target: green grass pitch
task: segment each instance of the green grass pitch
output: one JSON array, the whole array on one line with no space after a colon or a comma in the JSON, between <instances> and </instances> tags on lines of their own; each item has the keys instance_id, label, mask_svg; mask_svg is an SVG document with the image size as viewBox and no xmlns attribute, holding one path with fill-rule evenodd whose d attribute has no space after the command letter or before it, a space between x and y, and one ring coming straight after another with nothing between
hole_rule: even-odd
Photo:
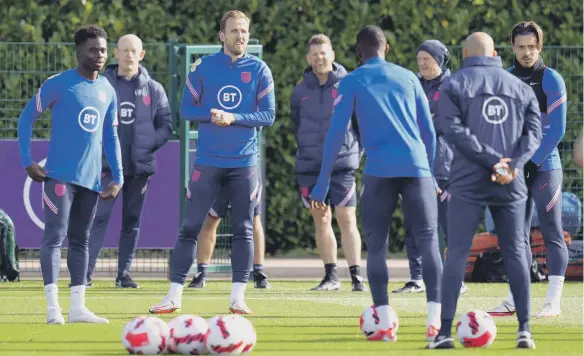
<instances>
[{"instance_id":1,"label":"green grass pitch","mask_svg":"<svg viewBox=\"0 0 584 356\"><path fill-rule=\"evenodd\" d=\"M308 290L318 282L272 281L273 290L255 290L250 283L247 292L247 301L254 314L248 317L256 328L258 339L253 355L321 355L326 356L347 355L438 355L446 352L425 350L425 299L423 294L405 295L390 295L390 302L400 317L399 341L395 343L367 342L358 328L360 314L371 302L370 293L354 293L347 282L342 283L344 290L339 292L312 292ZM75 324L45 325L45 301L41 281L27 281L19 283L0 283L0 355L127 355L121 344L121 331L125 324L137 315L145 315L152 304L158 303L167 291L168 281L144 281L140 290L114 289L112 281L96 281L93 288L87 290L87 305L95 313L110 319L110 325ZM583 355L583 283L565 283L561 317L550 319L532 319L532 330L538 349L531 351L514 349L517 323L515 317L496 318L498 333L494 344L489 349L464 349L459 345L451 352L468 355ZM204 290L185 289L182 312L207 318L219 314L228 314L230 283L223 281L210 281ZM462 296L459 303L459 313L473 309L487 309L497 304L507 295L508 287L504 284L470 284L468 293ZM532 284L532 315L543 305L548 283ZM60 302L66 316L69 306L69 291L65 280L60 285ZM173 318L172 314L160 317L167 321ZM390 290L402 284L392 283Z\"/></svg>"}]
</instances>

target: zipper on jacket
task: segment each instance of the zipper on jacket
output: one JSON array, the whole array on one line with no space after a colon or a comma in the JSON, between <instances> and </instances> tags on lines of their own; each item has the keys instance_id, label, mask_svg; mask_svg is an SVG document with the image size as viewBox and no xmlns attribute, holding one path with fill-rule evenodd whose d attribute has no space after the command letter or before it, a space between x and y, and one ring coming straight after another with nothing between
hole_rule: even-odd
<instances>
[{"instance_id":1,"label":"zipper on jacket","mask_svg":"<svg viewBox=\"0 0 584 356\"><path fill-rule=\"evenodd\" d=\"M323 104L324 102L324 86L320 86L320 95L319 99L320 104Z\"/></svg>"}]
</instances>

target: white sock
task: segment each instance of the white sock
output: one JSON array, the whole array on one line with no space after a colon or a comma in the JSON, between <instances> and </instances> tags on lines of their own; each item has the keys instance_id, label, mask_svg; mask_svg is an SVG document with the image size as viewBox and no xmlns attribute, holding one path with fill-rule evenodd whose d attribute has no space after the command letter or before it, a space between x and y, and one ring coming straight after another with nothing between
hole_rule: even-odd
<instances>
[{"instance_id":1,"label":"white sock","mask_svg":"<svg viewBox=\"0 0 584 356\"><path fill-rule=\"evenodd\" d=\"M514 301L513 295L511 291L512 290L509 290L509 294L506 301L507 303L513 306L515 306Z\"/></svg>"},{"instance_id":2,"label":"white sock","mask_svg":"<svg viewBox=\"0 0 584 356\"><path fill-rule=\"evenodd\" d=\"M71 310L81 310L85 308L85 294L86 286L84 285L77 285L79 286L75 286L71 287Z\"/></svg>"},{"instance_id":3,"label":"white sock","mask_svg":"<svg viewBox=\"0 0 584 356\"><path fill-rule=\"evenodd\" d=\"M239 302L244 301L244 296L245 290L247 286L247 283L243 283L236 282L232 283L231 302Z\"/></svg>"},{"instance_id":4,"label":"white sock","mask_svg":"<svg viewBox=\"0 0 584 356\"><path fill-rule=\"evenodd\" d=\"M561 276L548 276L549 283L548 292L547 294L546 301L547 302L559 303L562 295L563 288L565 277Z\"/></svg>"},{"instance_id":5,"label":"white sock","mask_svg":"<svg viewBox=\"0 0 584 356\"><path fill-rule=\"evenodd\" d=\"M376 306L375 309L379 318L379 327L381 330L385 330L389 328L390 327L389 323L390 319L389 313L390 315L390 309L389 305L384 305L386 306Z\"/></svg>"},{"instance_id":6,"label":"white sock","mask_svg":"<svg viewBox=\"0 0 584 356\"><path fill-rule=\"evenodd\" d=\"M428 302L427 305L428 312L427 321L427 326L433 325L434 326L439 329L441 325L441 303L435 302Z\"/></svg>"},{"instance_id":7,"label":"white sock","mask_svg":"<svg viewBox=\"0 0 584 356\"><path fill-rule=\"evenodd\" d=\"M49 309L56 309L60 310L60 307L58 299L58 285L56 284L49 284L44 286L44 290L46 295L47 307Z\"/></svg>"},{"instance_id":8,"label":"white sock","mask_svg":"<svg viewBox=\"0 0 584 356\"><path fill-rule=\"evenodd\" d=\"M182 298L183 291L184 287L184 285L182 284L171 282L169 291L168 296L172 298L172 299L176 299L181 300Z\"/></svg>"}]
</instances>

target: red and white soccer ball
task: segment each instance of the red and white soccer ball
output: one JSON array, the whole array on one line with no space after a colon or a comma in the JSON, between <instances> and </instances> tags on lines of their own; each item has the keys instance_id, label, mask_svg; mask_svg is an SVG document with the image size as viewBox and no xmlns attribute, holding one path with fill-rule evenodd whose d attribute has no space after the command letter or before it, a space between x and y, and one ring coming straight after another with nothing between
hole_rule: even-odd
<instances>
[{"instance_id":1,"label":"red and white soccer ball","mask_svg":"<svg viewBox=\"0 0 584 356\"><path fill-rule=\"evenodd\" d=\"M215 355L240 355L248 344L249 334L244 325L240 319L241 317L237 315L218 315L208 320L209 332L206 342L206 347L210 354Z\"/></svg>"},{"instance_id":2,"label":"red and white soccer ball","mask_svg":"<svg viewBox=\"0 0 584 356\"><path fill-rule=\"evenodd\" d=\"M240 328L243 333L243 337L244 345L241 354L246 354L252 352L255 345L257 341L257 335L255 329L249 320L240 315L234 315L234 316L238 323Z\"/></svg>"},{"instance_id":3,"label":"red and white soccer ball","mask_svg":"<svg viewBox=\"0 0 584 356\"><path fill-rule=\"evenodd\" d=\"M481 310L474 310L468 312L460 317L456 327L457 333L456 331L457 338L464 347L473 348L487 347L493 343L496 337L497 329L493 318L487 313Z\"/></svg>"},{"instance_id":4,"label":"red and white soccer ball","mask_svg":"<svg viewBox=\"0 0 584 356\"><path fill-rule=\"evenodd\" d=\"M380 321L375 306L373 305L365 310L361 315L360 320L360 328L368 341L397 341L397 333L399 326L399 319L394 309L389 305L389 322L390 328L384 331L379 328Z\"/></svg>"},{"instance_id":5,"label":"red and white soccer ball","mask_svg":"<svg viewBox=\"0 0 584 356\"><path fill-rule=\"evenodd\" d=\"M139 316L125 325L122 334L122 344L129 354L164 354L167 350L167 345L170 333L167 324L161 319L154 317Z\"/></svg>"},{"instance_id":6,"label":"red and white soccer ball","mask_svg":"<svg viewBox=\"0 0 584 356\"><path fill-rule=\"evenodd\" d=\"M174 353L186 355L203 355L208 353L206 346L206 340L209 330L207 320L199 316L187 315L181 315L168 322L168 327L170 331L170 339L168 345L168 350Z\"/></svg>"}]
</instances>

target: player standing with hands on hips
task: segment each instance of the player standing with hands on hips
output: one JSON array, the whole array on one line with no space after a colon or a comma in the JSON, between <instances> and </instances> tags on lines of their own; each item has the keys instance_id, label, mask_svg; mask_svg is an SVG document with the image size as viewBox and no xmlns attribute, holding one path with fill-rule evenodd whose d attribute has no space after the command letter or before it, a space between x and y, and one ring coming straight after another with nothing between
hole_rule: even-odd
<instances>
[{"instance_id":1,"label":"player standing with hands on hips","mask_svg":"<svg viewBox=\"0 0 584 356\"><path fill-rule=\"evenodd\" d=\"M63 324L64 320L58 300L58 279L61 255L61 246L66 234L68 238L67 264L71 278L71 307L68 317L68 322L109 323L107 319L96 316L85 305L85 293L88 264L88 240L99 199L110 200L116 197L124 182L120 147L117 135L117 101L115 91L106 78L98 75L107 60L107 33L99 26L87 26L76 30L74 38L78 61L77 68L68 70L48 78L25 108L18 120L18 136L22 163L30 177L37 182L44 182L43 198L45 219L45 228L40 251L40 259L48 310L47 324ZM52 112L51 138L45 169L31 159L30 146L34 121L48 109ZM106 187L101 185L102 153L103 149L112 169L113 181Z\"/></svg>"},{"instance_id":2,"label":"player standing with hands on hips","mask_svg":"<svg viewBox=\"0 0 584 356\"><path fill-rule=\"evenodd\" d=\"M445 262L442 283L442 297L441 328L437 337L427 347L431 349L449 349L454 347L451 331L466 265L474 234L487 206L491 210L496 226L506 271L513 294L517 297L519 329L517 341L517 348L536 348L529 329L530 293L530 281L523 230L527 187L521 170L539 146L542 136L538 103L534 93L528 86L502 68L501 58L497 56L492 38L487 33L475 32L464 41L462 69L453 75L448 83L443 86L438 101L435 120L438 129L450 144L454 145L454 156L449 184L448 223L449 238L447 242L448 254Z\"/></svg>"},{"instance_id":3,"label":"player standing with hands on hips","mask_svg":"<svg viewBox=\"0 0 584 356\"><path fill-rule=\"evenodd\" d=\"M253 213L260 187L257 167L258 127L271 126L275 119L275 98L272 74L265 62L245 52L249 39L249 18L240 11L229 11L221 18L220 37L224 47L219 52L203 57L196 62L187 78L180 106L180 119L199 122L199 135L197 155L191 177L188 183L183 220L179 237L174 248L171 261L171 283L169 292L161 303L150 308L151 313L160 314L171 313L181 308L182 293L186 276L193 263L197 239L207 215L222 189L227 189L231 203L233 232L231 260L232 264L232 289L230 307L231 313L246 314L252 313L244 301L244 295L253 261Z\"/></svg>"},{"instance_id":4,"label":"player standing with hands on hips","mask_svg":"<svg viewBox=\"0 0 584 356\"><path fill-rule=\"evenodd\" d=\"M403 213L411 223L411 232L422 255L423 278L425 283L428 303L427 338L433 338L440 327L440 291L442 268L438 244L436 186L432 173L436 142L436 138L428 102L419 80L413 72L384 60L389 48L384 33L378 26L367 25L357 34L357 53L361 66L344 78L340 83L338 96L334 102L333 114L324 147L321 171L311 195L311 205L313 209L328 209L324 201L328 191L335 160L343 143L349 121L355 111L366 159L361 197L361 217L367 245L367 272L373 300L379 319L379 329L369 340L396 340L390 326L388 295L388 271L386 261L388 250L388 238L390 222L401 193Z\"/></svg>"},{"instance_id":5,"label":"player standing with hands on hips","mask_svg":"<svg viewBox=\"0 0 584 356\"><path fill-rule=\"evenodd\" d=\"M566 128L567 104L567 94L564 81L559 73L545 65L539 55L543 46L543 32L536 23L530 21L520 23L514 26L511 32L512 49L515 55L514 64L509 71L531 87L537 98L541 117L543 136L540 146L525 165L524 172L528 191L526 207L524 236L526 240L527 255L530 267L533 259L530 246L531 224L534 201L541 231L546 248L546 263L549 276L548 293L543 307L536 317L555 317L561 314L560 304L569 255L563 233L562 220L562 196L563 174L562 165L557 146L564 136ZM510 291L508 298L499 306L489 311L492 316L505 316L512 315L516 309L512 292Z\"/></svg>"},{"instance_id":6,"label":"player standing with hands on hips","mask_svg":"<svg viewBox=\"0 0 584 356\"><path fill-rule=\"evenodd\" d=\"M167 97L162 85L151 78L146 69L139 63L145 55L141 39L134 35L128 34L120 38L114 51L119 63L106 67L104 75L115 89L119 104L120 122L118 128L125 182L122 192L122 224L119 241L118 274L115 283L116 287L127 288L136 288L140 287L131 279L129 273L136 251L140 228L141 217L151 176L156 172L155 154L168 140L172 132L172 120ZM91 285L91 277L100 251L103 246L108 225L115 202L112 200L100 202L90 236L88 284ZM102 173L102 184L107 186L113 177L108 162L104 162Z\"/></svg>"}]
</instances>

